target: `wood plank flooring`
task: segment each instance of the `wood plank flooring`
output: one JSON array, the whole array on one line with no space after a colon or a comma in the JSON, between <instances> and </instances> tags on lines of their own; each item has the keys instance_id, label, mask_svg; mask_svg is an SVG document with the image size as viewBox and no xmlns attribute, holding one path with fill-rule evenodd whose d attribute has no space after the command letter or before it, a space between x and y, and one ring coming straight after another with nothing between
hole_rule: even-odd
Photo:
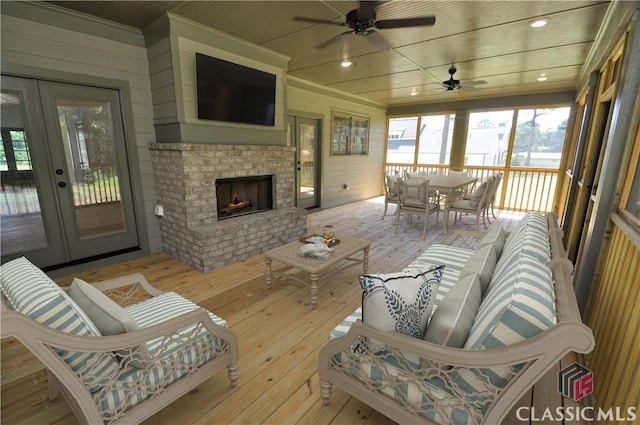
<instances>
[{"instance_id":1,"label":"wood plank flooring","mask_svg":"<svg viewBox=\"0 0 640 425\"><path fill-rule=\"evenodd\" d=\"M146 257L77 274L88 283L140 271L155 287L165 291L175 291L226 319L230 328L238 335L240 346L239 380L236 388L231 388L225 372L219 374L148 419L144 424L361 424L374 425L393 424L391 420L335 387L328 407L321 402L317 372L319 350L327 341L330 330L361 304L361 291L356 277L362 270L360 265L354 265L322 284L318 292L318 309L311 310L309 289L288 280L274 279L271 290L266 290L263 255L259 255L204 274L164 254L155 254ZM403 220L395 234L392 215L381 219L384 205L381 197L313 213L308 216L308 232L319 231L324 224L333 224L338 238L342 234L370 240L369 272L386 272L399 271L414 259L428 246L444 239L442 213L437 227L432 219L425 242L421 238L421 223L417 222L411 227ZM1 345L1 420L3 424L78 424L63 398L47 401L46 374L40 363L16 340L4 339ZM522 215L518 213L496 211L498 217L490 226L502 226L509 230ZM61 286L70 283L73 276L56 279ZM475 216L467 216L464 220L475 224ZM281 263L273 262L274 269L285 268Z\"/></svg>"}]
</instances>

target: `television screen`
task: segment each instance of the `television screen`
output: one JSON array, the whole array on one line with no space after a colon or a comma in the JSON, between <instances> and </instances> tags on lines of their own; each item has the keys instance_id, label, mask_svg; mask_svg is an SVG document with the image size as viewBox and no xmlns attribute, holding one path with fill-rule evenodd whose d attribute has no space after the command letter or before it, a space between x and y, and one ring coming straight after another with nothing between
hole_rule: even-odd
<instances>
[{"instance_id":1,"label":"television screen","mask_svg":"<svg viewBox=\"0 0 640 425\"><path fill-rule=\"evenodd\" d=\"M274 126L276 85L276 75L216 58L196 53L197 92L198 114L199 119L231 122L269 126Z\"/></svg>"}]
</instances>

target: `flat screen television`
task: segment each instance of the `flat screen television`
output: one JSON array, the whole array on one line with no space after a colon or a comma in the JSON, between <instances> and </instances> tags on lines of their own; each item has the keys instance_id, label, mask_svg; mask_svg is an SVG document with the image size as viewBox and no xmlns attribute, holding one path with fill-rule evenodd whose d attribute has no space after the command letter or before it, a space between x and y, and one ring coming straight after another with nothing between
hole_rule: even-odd
<instances>
[{"instance_id":1,"label":"flat screen television","mask_svg":"<svg viewBox=\"0 0 640 425\"><path fill-rule=\"evenodd\" d=\"M216 58L196 53L197 93L198 119L270 126L274 126L276 89L276 76L272 74Z\"/></svg>"}]
</instances>

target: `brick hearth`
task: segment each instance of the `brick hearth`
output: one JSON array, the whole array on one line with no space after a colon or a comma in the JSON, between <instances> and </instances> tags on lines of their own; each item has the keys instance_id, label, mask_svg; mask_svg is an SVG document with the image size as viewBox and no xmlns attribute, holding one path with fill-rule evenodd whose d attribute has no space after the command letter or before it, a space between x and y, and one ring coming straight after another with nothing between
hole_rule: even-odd
<instances>
[{"instance_id":1,"label":"brick hearth","mask_svg":"<svg viewBox=\"0 0 640 425\"><path fill-rule=\"evenodd\" d=\"M295 173L294 168L295 148L276 146L155 143L150 145L158 203L163 206L165 215L159 220L164 251L176 258L200 270L205 271L241 260L298 238L306 233L306 210L294 207L295 189ZM215 188L215 180L221 178L274 174L274 210L218 221Z\"/></svg>"}]
</instances>

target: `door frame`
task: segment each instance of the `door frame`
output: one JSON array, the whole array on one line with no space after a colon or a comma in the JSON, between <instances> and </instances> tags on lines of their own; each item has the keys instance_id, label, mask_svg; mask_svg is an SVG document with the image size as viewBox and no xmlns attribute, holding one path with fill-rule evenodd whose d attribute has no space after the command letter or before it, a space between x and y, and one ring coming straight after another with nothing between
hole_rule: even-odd
<instances>
[{"instance_id":1,"label":"door frame","mask_svg":"<svg viewBox=\"0 0 640 425\"><path fill-rule=\"evenodd\" d=\"M56 275L88 268L141 257L150 253L150 247L147 217L153 214L153 196L146 199L144 195L142 174L153 176L151 161L141 165L138 154L139 149L147 149L146 142L140 145L137 141L132 98L129 81L41 68L31 66L8 63L2 63L1 75L9 76L100 87L117 91L120 101L120 114L124 133L126 152L126 161L129 169L133 203L133 208L139 245L138 250L112 253L114 254L84 261L79 266L75 262L62 264L44 269L49 270L61 269ZM10 255L2 258L3 262L21 255ZM153 134L153 127L148 130ZM147 204L152 205L147 208Z\"/></svg>"},{"instance_id":2,"label":"door frame","mask_svg":"<svg viewBox=\"0 0 640 425\"><path fill-rule=\"evenodd\" d=\"M322 209L323 156L325 143L323 141L325 119L324 115L294 110L289 110L287 117L287 125L292 124L292 131L287 142L296 148L294 168L296 168L295 191L295 200L296 206L299 206L299 190L300 182L299 180L300 174L297 169L299 168L298 163L299 159L297 129L297 118L315 120L318 124L317 128L318 132L317 137L316 171L317 185L316 190L317 206L309 208L309 210Z\"/></svg>"}]
</instances>

